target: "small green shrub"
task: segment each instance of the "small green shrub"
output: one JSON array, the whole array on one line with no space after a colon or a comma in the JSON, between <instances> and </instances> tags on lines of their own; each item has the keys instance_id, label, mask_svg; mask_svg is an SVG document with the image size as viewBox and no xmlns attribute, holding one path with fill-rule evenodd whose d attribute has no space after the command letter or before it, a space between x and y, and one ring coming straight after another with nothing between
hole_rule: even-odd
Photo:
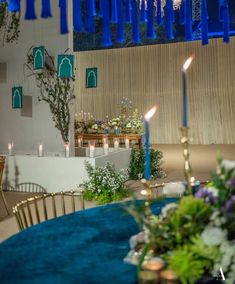
<instances>
[{"instance_id":1,"label":"small green shrub","mask_svg":"<svg viewBox=\"0 0 235 284\"><path fill-rule=\"evenodd\" d=\"M137 180L137 179L141 179L143 177L144 169L144 149L132 148L130 162L129 169L129 173L130 179ZM165 172L163 170L160 165L163 155L161 151L157 150L155 150L151 148L150 151L150 173L152 178L162 178L166 176Z\"/></svg>"}]
</instances>

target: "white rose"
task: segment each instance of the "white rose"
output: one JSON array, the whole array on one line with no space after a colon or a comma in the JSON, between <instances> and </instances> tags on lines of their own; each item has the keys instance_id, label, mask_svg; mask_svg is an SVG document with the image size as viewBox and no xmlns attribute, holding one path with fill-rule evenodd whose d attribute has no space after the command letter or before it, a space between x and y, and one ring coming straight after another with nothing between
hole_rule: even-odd
<instances>
[{"instance_id":1,"label":"white rose","mask_svg":"<svg viewBox=\"0 0 235 284\"><path fill-rule=\"evenodd\" d=\"M210 246L214 246L222 244L225 239L227 233L220 228L214 227L206 227L202 233L202 238L205 243L206 244Z\"/></svg>"},{"instance_id":2,"label":"white rose","mask_svg":"<svg viewBox=\"0 0 235 284\"><path fill-rule=\"evenodd\" d=\"M165 218L167 216L168 212L178 207L179 206L175 203L170 203L166 205L162 208L161 215Z\"/></svg>"},{"instance_id":3,"label":"white rose","mask_svg":"<svg viewBox=\"0 0 235 284\"><path fill-rule=\"evenodd\" d=\"M221 164L223 168L224 167L226 170L230 170L234 169L235 171L235 161L227 160L223 160Z\"/></svg>"},{"instance_id":4,"label":"white rose","mask_svg":"<svg viewBox=\"0 0 235 284\"><path fill-rule=\"evenodd\" d=\"M185 191L185 185L181 182L170 182L172 183L167 183L163 188L163 194L166 195L182 195Z\"/></svg>"},{"instance_id":5,"label":"white rose","mask_svg":"<svg viewBox=\"0 0 235 284\"><path fill-rule=\"evenodd\" d=\"M218 197L218 189L217 189L214 187L210 187L206 188L206 190L207 191L212 193L214 197Z\"/></svg>"}]
</instances>

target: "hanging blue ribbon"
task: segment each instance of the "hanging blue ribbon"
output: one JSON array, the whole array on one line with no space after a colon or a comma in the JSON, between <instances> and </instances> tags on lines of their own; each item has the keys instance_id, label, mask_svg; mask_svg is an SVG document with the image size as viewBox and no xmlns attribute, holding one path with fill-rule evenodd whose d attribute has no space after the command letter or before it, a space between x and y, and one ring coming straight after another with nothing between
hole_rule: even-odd
<instances>
[{"instance_id":1,"label":"hanging blue ribbon","mask_svg":"<svg viewBox=\"0 0 235 284\"><path fill-rule=\"evenodd\" d=\"M185 38L187 41L191 41L192 39L192 13L191 0L185 0Z\"/></svg>"},{"instance_id":2,"label":"hanging blue ribbon","mask_svg":"<svg viewBox=\"0 0 235 284\"><path fill-rule=\"evenodd\" d=\"M106 47L111 46L112 46L112 44L110 32L110 23L109 6L109 0L103 0L102 11L103 16L102 21L102 46Z\"/></svg>"},{"instance_id":3,"label":"hanging blue ribbon","mask_svg":"<svg viewBox=\"0 0 235 284\"><path fill-rule=\"evenodd\" d=\"M41 14L41 18L45 18L52 17L51 11L50 0L42 0L42 7Z\"/></svg>"},{"instance_id":4,"label":"hanging blue ribbon","mask_svg":"<svg viewBox=\"0 0 235 284\"><path fill-rule=\"evenodd\" d=\"M123 1L119 1L119 0L117 2L117 25L116 42L119 43L124 43L125 40L124 35L123 18Z\"/></svg>"},{"instance_id":5,"label":"hanging blue ribbon","mask_svg":"<svg viewBox=\"0 0 235 284\"><path fill-rule=\"evenodd\" d=\"M182 0L180 7L179 24L180 23L182 25L186 24L185 23L185 0Z\"/></svg>"},{"instance_id":6,"label":"hanging blue ribbon","mask_svg":"<svg viewBox=\"0 0 235 284\"><path fill-rule=\"evenodd\" d=\"M145 23L146 21L146 13L145 0L142 0L141 3L140 19L141 24L142 23Z\"/></svg>"},{"instance_id":7,"label":"hanging blue ribbon","mask_svg":"<svg viewBox=\"0 0 235 284\"><path fill-rule=\"evenodd\" d=\"M117 23L117 1L122 2L119 0L112 0L111 5L111 22L113 23Z\"/></svg>"},{"instance_id":8,"label":"hanging blue ribbon","mask_svg":"<svg viewBox=\"0 0 235 284\"><path fill-rule=\"evenodd\" d=\"M230 41L229 33L230 31L230 21L228 5L228 1L226 0L224 0L223 17L223 31L224 35L223 36L223 40L225 43L229 43Z\"/></svg>"},{"instance_id":9,"label":"hanging blue ribbon","mask_svg":"<svg viewBox=\"0 0 235 284\"><path fill-rule=\"evenodd\" d=\"M224 0L219 0L219 19L222 23L224 16L223 17L223 12L224 4L225 4Z\"/></svg>"},{"instance_id":10,"label":"hanging blue ribbon","mask_svg":"<svg viewBox=\"0 0 235 284\"><path fill-rule=\"evenodd\" d=\"M206 0L201 0L201 25L202 41L202 45L207 45L208 43L208 22L207 5Z\"/></svg>"},{"instance_id":11,"label":"hanging blue ribbon","mask_svg":"<svg viewBox=\"0 0 235 284\"><path fill-rule=\"evenodd\" d=\"M169 39L173 39L173 28L172 23L173 21L172 16L173 4L172 0L166 0L165 11L164 23L166 38Z\"/></svg>"},{"instance_id":12,"label":"hanging blue ribbon","mask_svg":"<svg viewBox=\"0 0 235 284\"><path fill-rule=\"evenodd\" d=\"M31 20L36 19L35 8L35 0L26 0L26 5L25 20Z\"/></svg>"},{"instance_id":13,"label":"hanging blue ribbon","mask_svg":"<svg viewBox=\"0 0 235 284\"><path fill-rule=\"evenodd\" d=\"M139 28L138 11L138 5L136 0L132 0L131 5L132 3L132 42L135 44L139 44L140 42L139 32Z\"/></svg>"},{"instance_id":14,"label":"hanging blue ribbon","mask_svg":"<svg viewBox=\"0 0 235 284\"><path fill-rule=\"evenodd\" d=\"M105 0L99 0L99 16L102 17L103 17L103 9L102 11L103 1Z\"/></svg>"},{"instance_id":15,"label":"hanging blue ribbon","mask_svg":"<svg viewBox=\"0 0 235 284\"><path fill-rule=\"evenodd\" d=\"M20 11L20 0L11 0L9 1L8 2L8 11L11 12L16 12ZM0 1L3 2L7 2L5 1Z\"/></svg>"},{"instance_id":16,"label":"hanging blue ribbon","mask_svg":"<svg viewBox=\"0 0 235 284\"><path fill-rule=\"evenodd\" d=\"M157 10L156 21L158 25L161 25L162 23L162 15L161 4L161 0L157 0Z\"/></svg>"},{"instance_id":17,"label":"hanging blue ribbon","mask_svg":"<svg viewBox=\"0 0 235 284\"><path fill-rule=\"evenodd\" d=\"M59 0L60 14L60 33L63 34L68 33L67 17L66 0Z\"/></svg>"},{"instance_id":18,"label":"hanging blue ribbon","mask_svg":"<svg viewBox=\"0 0 235 284\"><path fill-rule=\"evenodd\" d=\"M96 11L95 0L91 0L91 8L93 16L96 16Z\"/></svg>"},{"instance_id":19,"label":"hanging blue ribbon","mask_svg":"<svg viewBox=\"0 0 235 284\"><path fill-rule=\"evenodd\" d=\"M130 0L126 0L126 4L125 15L125 22L127 23L131 23L131 13L130 8L131 8L130 4ZM120 1L122 0L118 0Z\"/></svg>"},{"instance_id":20,"label":"hanging blue ribbon","mask_svg":"<svg viewBox=\"0 0 235 284\"><path fill-rule=\"evenodd\" d=\"M86 0L85 3L85 28L88 33L94 33L95 31L94 21L93 10L93 6L92 4L93 0Z\"/></svg>"},{"instance_id":21,"label":"hanging blue ribbon","mask_svg":"<svg viewBox=\"0 0 235 284\"><path fill-rule=\"evenodd\" d=\"M80 32L82 31L83 24L82 23L81 5L81 0L73 0L73 26L75 31Z\"/></svg>"},{"instance_id":22,"label":"hanging blue ribbon","mask_svg":"<svg viewBox=\"0 0 235 284\"><path fill-rule=\"evenodd\" d=\"M146 37L150 39L155 39L156 37L156 35L154 29L154 21L153 4L153 0L148 0L147 5L147 24Z\"/></svg>"}]
</instances>

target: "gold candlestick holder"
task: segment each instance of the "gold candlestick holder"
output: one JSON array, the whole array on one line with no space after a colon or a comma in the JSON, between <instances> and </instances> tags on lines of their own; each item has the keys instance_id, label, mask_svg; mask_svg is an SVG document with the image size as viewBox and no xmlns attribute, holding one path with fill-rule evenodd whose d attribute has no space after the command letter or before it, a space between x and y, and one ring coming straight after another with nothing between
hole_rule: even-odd
<instances>
[{"instance_id":1,"label":"gold candlestick holder","mask_svg":"<svg viewBox=\"0 0 235 284\"><path fill-rule=\"evenodd\" d=\"M187 193L191 195L192 195L191 178L192 171L190 163L190 158L189 160L190 155L189 150L189 141L188 132L189 128L187 127L182 127L180 128L181 134L181 143L183 147L184 165L184 169L185 177L187 185Z\"/></svg>"}]
</instances>

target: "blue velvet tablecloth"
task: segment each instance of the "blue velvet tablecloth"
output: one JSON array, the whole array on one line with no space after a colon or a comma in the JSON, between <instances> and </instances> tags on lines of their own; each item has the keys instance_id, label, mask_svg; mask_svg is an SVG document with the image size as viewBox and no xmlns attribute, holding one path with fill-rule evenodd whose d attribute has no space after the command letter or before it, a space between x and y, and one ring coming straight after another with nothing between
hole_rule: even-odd
<instances>
[{"instance_id":1,"label":"blue velvet tablecloth","mask_svg":"<svg viewBox=\"0 0 235 284\"><path fill-rule=\"evenodd\" d=\"M63 216L40 224L29 228L14 236L4 242L0 245L0 283L28 283L32 284L37 283L49 283L104 284L132 284L136 283L136 267L123 262L123 259L127 254L129 250L129 238L138 232L138 228L133 218L126 213L122 207L123 203L117 203L98 207ZM154 212L159 213L162 207L167 203L174 201L176 199L165 199L154 204Z\"/></svg>"}]
</instances>

